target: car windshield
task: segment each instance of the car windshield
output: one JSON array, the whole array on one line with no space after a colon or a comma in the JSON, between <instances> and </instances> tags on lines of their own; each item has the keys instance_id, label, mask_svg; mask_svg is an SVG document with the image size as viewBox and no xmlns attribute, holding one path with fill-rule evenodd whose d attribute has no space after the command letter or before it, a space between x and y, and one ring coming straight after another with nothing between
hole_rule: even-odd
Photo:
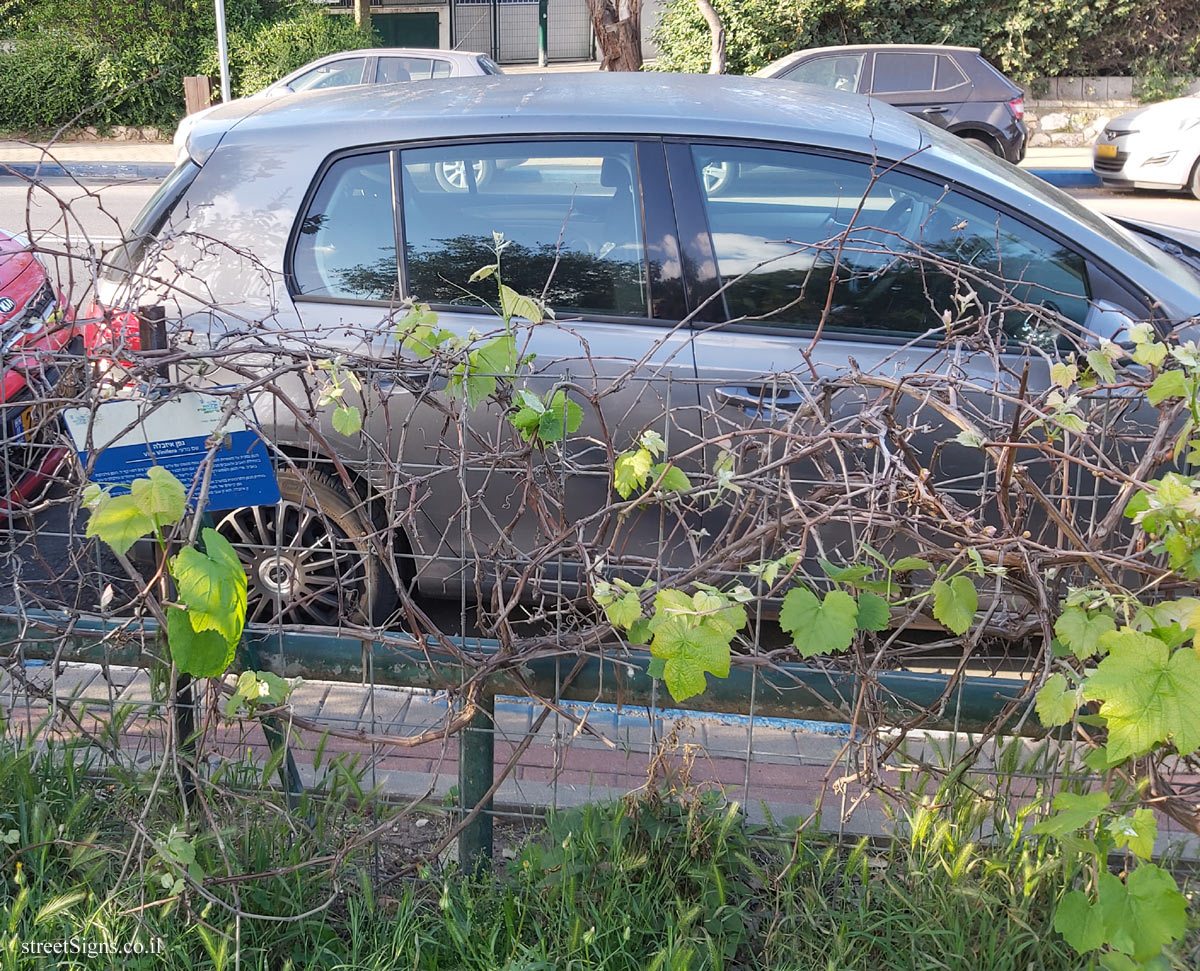
<instances>
[{"instance_id":1,"label":"car windshield","mask_svg":"<svg viewBox=\"0 0 1200 971\"><path fill-rule=\"evenodd\" d=\"M1180 286L1196 290L1197 273L1182 261L1065 192L1051 185L1032 173L1009 164L986 153L965 149L957 138L931 126L924 125L922 130L938 144L974 166L983 168L1000 179L1016 185L1118 245L1132 256L1161 273Z\"/></svg>"},{"instance_id":2,"label":"car windshield","mask_svg":"<svg viewBox=\"0 0 1200 971\"><path fill-rule=\"evenodd\" d=\"M186 159L170 173L159 186L140 212L122 242L105 256L101 276L106 280L119 281L138 265L148 244L157 236L177 203L200 171L200 167L190 159Z\"/></svg>"}]
</instances>

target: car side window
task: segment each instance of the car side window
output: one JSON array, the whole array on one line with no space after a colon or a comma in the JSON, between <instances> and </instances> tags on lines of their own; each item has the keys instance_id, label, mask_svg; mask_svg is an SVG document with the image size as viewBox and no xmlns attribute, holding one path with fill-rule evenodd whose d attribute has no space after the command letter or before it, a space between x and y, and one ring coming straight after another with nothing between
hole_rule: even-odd
<instances>
[{"instance_id":1,"label":"car side window","mask_svg":"<svg viewBox=\"0 0 1200 971\"><path fill-rule=\"evenodd\" d=\"M404 150L401 154L401 182L407 294L424 302L476 305L495 302L495 279L470 282L472 272L495 261L493 233L502 233L508 242L503 258L503 282L523 294L543 294L557 312L647 316L647 271L641 222L635 146L626 142L526 142L478 144Z\"/></svg>"},{"instance_id":2,"label":"car side window","mask_svg":"<svg viewBox=\"0 0 1200 971\"><path fill-rule=\"evenodd\" d=\"M881 52L875 54L874 67L871 87L874 94L932 90L934 86L934 69L935 55L924 53L905 53Z\"/></svg>"},{"instance_id":3,"label":"car side window","mask_svg":"<svg viewBox=\"0 0 1200 971\"><path fill-rule=\"evenodd\" d=\"M1069 248L991 206L941 185L892 170L874 171L868 162L783 150L697 144L693 155L730 319L812 330L825 318L825 330L910 336L989 331L998 338L1050 347L1056 344L1066 321L1082 326L1087 316L1090 296L1084 259Z\"/></svg>"},{"instance_id":4,"label":"car side window","mask_svg":"<svg viewBox=\"0 0 1200 971\"><path fill-rule=\"evenodd\" d=\"M950 89L966 82L967 78L952 58L947 55L938 55L936 61L936 71L934 83L934 90L942 91Z\"/></svg>"},{"instance_id":5,"label":"car side window","mask_svg":"<svg viewBox=\"0 0 1200 971\"><path fill-rule=\"evenodd\" d=\"M301 221L292 261L293 283L298 294L352 300L392 300L396 294L398 279L390 157L387 151L344 158L334 163L325 173Z\"/></svg>"},{"instance_id":6,"label":"car side window","mask_svg":"<svg viewBox=\"0 0 1200 971\"><path fill-rule=\"evenodd\" d=\"M364 57L345 59L322 65L307 72L286 85L292 92L298 92L361 84L366 61Z\"/></svg>"},{"instance_id":7,"label":"car side window","mask_svg":"<svg viewBox=\"0 0 1200 971\"><path fill-rule=\"evenodd\" d=\"M857 91L863 63L864 55L823 56L804 61L781 76L783 79L819 85L838 90Z\"/></svg>"},{"instance_id":8,"label":"car side window","mask_svg":"<svg viewBox=\"0 0 1200 971\"><path fill-rule=\"evenodd\" d=\"M423 57L379 57L376 72L375 83L393 83L414 80L427 80L433 77L449 77L449 66L447 62Z\"/></svg>"}]
</instances>

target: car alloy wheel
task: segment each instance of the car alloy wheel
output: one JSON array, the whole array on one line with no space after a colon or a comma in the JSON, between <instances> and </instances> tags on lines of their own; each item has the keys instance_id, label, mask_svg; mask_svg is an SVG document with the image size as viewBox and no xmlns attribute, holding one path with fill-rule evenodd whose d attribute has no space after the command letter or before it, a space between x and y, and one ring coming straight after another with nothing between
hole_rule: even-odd
<instances>
[{"instance_id":1,"label":"car alloy wheel","mask_svg":"<svg viewBox=\"0 0 1200 971\"><path fill-rule=\"evenodd\" d=\"M312 469L285 469L278 473L281 500L274 506L241 507L226 514L215 527L235 547L248 577L247 623L334 625L347 622L367 624L381 622L396 603L393 587L371 538L377 526L365 518L364 505L352 503L333 479Z\"/></svg>"}]
</instances>

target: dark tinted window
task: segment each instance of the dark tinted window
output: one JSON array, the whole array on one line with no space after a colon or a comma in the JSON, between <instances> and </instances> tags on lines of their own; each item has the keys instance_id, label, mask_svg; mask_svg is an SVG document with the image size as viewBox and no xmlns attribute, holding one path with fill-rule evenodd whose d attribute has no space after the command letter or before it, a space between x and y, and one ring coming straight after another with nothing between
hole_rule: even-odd
<instances>
[{"instance_id":1,"label":"dark tinted window","mask_svg":"<svg viewBox=\"0 0 1200 971\"><path fill-rule=\"evenodd\" d=\"M482 55L476 60L484 74L491 75L500 75L504 73L498 65L488 57Z\"/></svg>"},{"instance_id":2,"label":"dark tinted window","mask_svg":"<svg viewBox=\"0 0 1200 971\"><path fill-rule=\"evenodd\" d=\"M362 82L362 77L366 62L365 58L360 57L340 60L318 67L302 75L288 84L288 89L294 92L306 91L358 84Z\"/></svg>"},{"instance_id":3,"label":"dark tinted window","mask_svg":"<svg viewBox=\"0 0 1200 971\"><path fill-rule=\"evenodd\" d=\"M944 90L954 87L967 81L966 77L952 58L946 55L937 55L935 90Z\"/></svg>"},{"instance_id":4,"label":"dark tinted window","mask_svg":"<svg viewBox=\"0 0 1200 971\"><path fill-rule=\"evenodd\" d=\"M931 90L933 85L935 55L926 53L889 53L875 54L872 90L874 94L897 92Z\"/></svg>"},{"instance_id":5,"label":"dark tinted window","mask_svg":"<svg viewBox=\"0 0 1200 971\"><path fill-rule=\"evenodd\" d=\"M397 287L397 266L389 154L383 152L338 160L325 174L302 221L293 260L295 284L300 294L357 300L361 299L392 300Z\"/></svg>"},{"instance_id":6,"label":"dark tinted window","mask_svg":"<svg viewBox=\"0 0 1200 971\"><path fill-rule=\"evenodd\" d=\"M760 320L780 326L816 327L829 304L828 329L913 335L986 330L1017 340L1053 347L1065 319L1081 325L1087 316L1089 294L1081 256L1011 217L945 187L896 172L873 173L869 163L777 150L699 145L692 151L705 193L705 204L730 317ZM719 168L729 176L719 184L706 175Z\"/></svg>"},{"instance_id":7,"label":"dark tinted window","mask_svg":"<svg viewBox=\"0 0 1200 971\"><path fill-rule=\"evenodd\" d=\"M781 76L786 80L815 84L839 90L857 91L864 55L823 56L802 62Z\"/></svg>"},{"instance_id":8,"label":"dark tinted window","mask_svg":"<svg viewBox=\"0 0 1200 971\"><path fill-rule=\"evenodd\" d=\"M438 303L495 303L495 279L467 282L476 269L493 261L493 233L502 233L510 242L503 256L503 282L520 292L540 295L550 280L546 300L559 311L644 316L646 312L646 279L634 145L606 142L523 142L406 150L401 155L403 214L409 294L419 300Z\"/></svg>"}]
</instances>

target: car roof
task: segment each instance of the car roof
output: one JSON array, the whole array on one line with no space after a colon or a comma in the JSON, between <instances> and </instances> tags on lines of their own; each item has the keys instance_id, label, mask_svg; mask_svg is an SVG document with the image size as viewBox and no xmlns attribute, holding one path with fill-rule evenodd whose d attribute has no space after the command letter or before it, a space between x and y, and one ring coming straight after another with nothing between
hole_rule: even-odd
<instances>
[{"instance_id":1,"label":"car roof","mask_svg":"<svg viewBox=\"0 0 1200 971\"><path fill-rule=\"evenodd\" d=\"M429 80L421 83L347 87L294 94L253 104L227 105L198 122L188 146L194 159L201 162L223 137L231 144L264 140L303 144L308 152L324 154L355 146L358 137L375 144L433 138L534 134L705 135L790 141L803 140L861 151L866 139L894 158L915 151L924 143L923 130L902 112L854 94L801 85L780 86L745 77L621 72L587 72Z\"/></svg>"}]
</instances>

